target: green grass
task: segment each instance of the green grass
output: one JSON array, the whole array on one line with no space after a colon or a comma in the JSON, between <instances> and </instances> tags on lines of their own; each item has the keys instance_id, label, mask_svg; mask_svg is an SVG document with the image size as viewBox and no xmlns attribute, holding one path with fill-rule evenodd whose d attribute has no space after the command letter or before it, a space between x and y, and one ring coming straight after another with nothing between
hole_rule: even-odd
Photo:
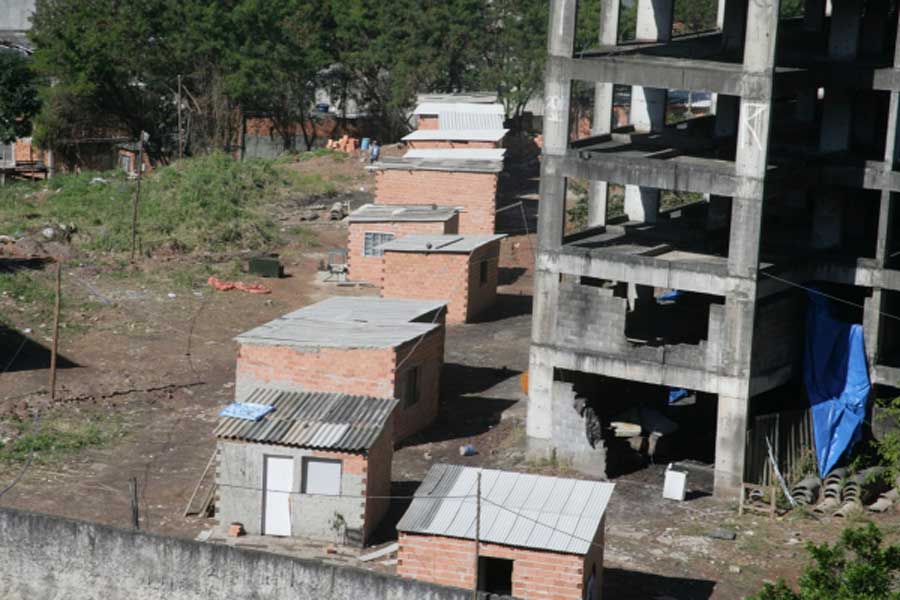
<instances>
[{"instance_id":1,"label":"green grass","mask_svg":"<svg viewBox=\"0 0 900 600\"><path fill-rule=\"evenodd\" d=\"M27 269L21 269L12 272L0 271L0 302L8 300L15 304L20 310L27 311L31 320L35 322L45 321L51 318L55 294L48 282L46 274L39 271L34 271ZM0 323L5 321L4 317L0 314Z\"/></svg>"},{"instance_id":2,"label":"green grass","mask_svg":"<svg viewBox=\"0 0 900 600\"><path fill-rule=\"evenodd\" d=\"M334 186L319 175L303 176L279 167L275 161L260 160L236 161L223 153L183 160L157 169L143 179L139 209L139 234L145 251L165 250L178 252L264 249L277 243L276 228L267 209L287 192L318 193ZM113 253L128 252L131 242L132 203L137 184L116 172L63 175L46 182L14 184L0 189L0 223L4 223L3 233L19 235L49 223L71 223L78 228L74 243L81 249ZM107 183L91 183L97 177L103 177Z\"/></svg>"},{"instance_id":3,"label":"green grass","mask_svg":"<svg viewBox=\"0 0 900 600\"><path fill-rule=\"evenodd\" d=\"M11 439L5 442L0 442L0 462L19 463L26 461L33 451L35 463L50 463L90 448L103 447L124 434L123 426L119 419L106 415L93 416L79 415L46 414L37 425L31 420L15 420L7 423L15 432Z\"/></svg>"}]
</instances>

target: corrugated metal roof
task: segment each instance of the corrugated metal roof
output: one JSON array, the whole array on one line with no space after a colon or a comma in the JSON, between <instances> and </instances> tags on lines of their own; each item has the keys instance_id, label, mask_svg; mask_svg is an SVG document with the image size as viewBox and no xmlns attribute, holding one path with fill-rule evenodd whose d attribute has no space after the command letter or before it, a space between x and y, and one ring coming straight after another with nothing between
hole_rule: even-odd
<instances>
[{"instance_id":1,"label":"corrugated metal roof","mask_svg":"<svg viewBox=\"0 0 900 600\"><path fill-rule=\"evenodd\" d=\"M403 157L408 158L445 159L455 160L484 160L503 161L507 150L501 148L449 148L447 149L410 149Z\"/></svg>"},{"instance_id":2,"label":"corrugated metal roof","mask_svg":"<svg viewBox=\"0 0 900 600\"><path fill-rule=\"evenodd\" d=\"M498 94L495 92L482 91L484 92L442 93L421 93L417 95L417 101L419 104L428 103L465 103L488 104L494 104L498 102Z\"/></svg>"},{"instance_id":3,"label":"corrugated metal roof","mask_svg":"<svg viewBox=\"0 0 900 600\"><path fill-rule=\"evenodd\" d=\"M266 388L257 388L241 401L274 406L275 410L256 422L229 417L221 418L215 430L216 437L270 444L348 451L364 451L369 449L382 432L398 401L394 399L379 398L335 393L309 392L292 392Z\"/></svg>"},{"instance_id":4,"label":"corrugated metal roof","mask_svg":"<svg viewBox=\"0 0 900 600\"><path fill-rule=\"evenodd\" d=\"M502 140L508 132L508 129L450 129L443 128L439 129L419 129L403 137L403 141L473 141L498 142Z\"/></svg>"},{"instance_id":5,"label":"corrugated metal roof","mask_svg":"<svg viewBox=\"0 0 900 600\"><path fill-rule=\"evenodd\" d=\"M299 309L241 334L235 338L238 342L262 345L288 346L302 348L330 347L335 348L373 348L394 347L424 335L441 326L436 322L435 314L446 306L446 302L426 300L386 299L375 297L348 297L331 297L316 304Z\"/></svg>"},{"instance_id":6,"label":"corrugated metal roof","mask_svg":"<svg viewBox=\"0 0 900 600\"><path fill-rule=\"evenodd\" d=\"M390 222L394 221L401 222L413 221L418 222L438 222L450 220L459 211L454 207L434 205L394 205L366 204L349 215L349 222Z\"/></svg>"},{"instance_id":7,"label":"corrugated metal roof","mask_svg":"<svg viewBox=\"0 0 900 600\"><path fill-rule=\"evenodd\" d=\"M408 252L457 253L469 253L485 245L505 237L505 234L485 235L427 234L412 234L391 241L381 245L380 249L385 251Z\"/></svg>"},{"instance_id":8,"label":"corrugated metal roof","mask_svg":"<svg viewBox=\"0 0 900 600\"><path fill-rule=\"evenodd\" d=\"M419 104L414 111L414 115L437 115L439 116L450 113L467 113L505 116L505 111L503 105L498 103L465 102L453 101L447 101L445 102L424 102Z\"/></svg>"},{"instance_id":9,"label":"corrugated metal roof","mask_svg":"<svg viewBox=\"0 0 900 600\"><path fill-rule=\"evenodd\" d=\"M397 531L474 539L476 502L475 498L477 473L482 473L481 540L485 542L583 555L589 550L613 492L614 483L585 481L453 465L437 464L431 468L416 493L415 498L397 526Z\"/></svg>"},{"instance_id":10,"label":"corrugated metal roof","mask_svg":"<svg viewBox=\"0 0 900 600\"><path fill-rule=\"evenodd\" d=\"M445 158L441 159L427 158L385 157L366 168L372 170L396 170L413 171L418 170L489 173L498 173L503 171L504 165L502 160L471 159L457 158Z\"/></svg>"}]
</instances>

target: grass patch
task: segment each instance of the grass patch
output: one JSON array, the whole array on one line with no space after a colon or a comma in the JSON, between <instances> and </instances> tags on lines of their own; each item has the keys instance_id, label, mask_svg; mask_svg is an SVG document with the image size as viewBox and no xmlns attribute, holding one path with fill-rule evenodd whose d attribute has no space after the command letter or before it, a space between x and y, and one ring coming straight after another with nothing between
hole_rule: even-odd
<instances>
[{"instance_id":1,"label":"grass patch","mask_svg":"<svg viewBox=\"0 0 900 600\"><path fill-rule=\"evenodd\" d=\"M26 269L21 269L13 271L0 271L0 303L11 302L21 312L27 313L29 318L33 322L47 321L52 318L52 312L55 299L55 293L46 273ZM0 322L8 322L8 319L0 313Z\"/></svg>"},{"instance_id":2,"label":"grass patch","mask_svg":"<svg viewBox=\"0 0 900 600\"><path fill-rule=\"evenodd\" d=\"M254 160L238 162L223 153L182 160L159 168L143 179L139 209L139 232L144 250L170 249L179 252L266 248L277 242L276 228L265 208L292 184L292 174L277 168L274 161ZM0 189L0 222L5 223L3 233L22 234L48 223L71 223L77 227L76 244L84 249L107 252L125 252L130 250L132 203L137 183L127 180L120 172L63 175L46 182L20 183Z\"/></svg>"},{"instance_id":3,"label":"grass patch","mask_svg":"<svg viewBox=\"0 0 900 600\"><path fill-rule=\"evenodd\" d=\"M14 420L6 423L14 432L11 439L0 443L0 462L19 463L26 461L33 451L35 463L44 464L53 462L90 448L103 447L124 434L122 423L115 417L108 415L87 416L82 413L74 415L48 414L42 418L40 424L36 426L33 420Z\"/></svg>"}]
</instances>

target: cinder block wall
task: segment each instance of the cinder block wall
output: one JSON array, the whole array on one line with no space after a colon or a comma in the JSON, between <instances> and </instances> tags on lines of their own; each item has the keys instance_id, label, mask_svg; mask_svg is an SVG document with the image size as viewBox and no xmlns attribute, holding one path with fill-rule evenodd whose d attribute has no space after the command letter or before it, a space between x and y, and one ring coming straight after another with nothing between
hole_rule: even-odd
<instances>
[{"instance_id":1,"label":"cinder block wall","mask_svg":"<svg viewBox=\"0 0 900 600\"><path fill-rule=\"evenodd\" d=\"M512 595L527 600L581 600L585 597L584 586L590 573L584 574L585 556L579 555L540 551L486 543L481 543L478 548L481 556L514 560L512 579ZM400 532L397 572L400 576L432 583L461 587L472 587L474 582L474 541L445 537L414 534ZM597 579L601 576L599 569Z\"/></svg>"},{"instance_id":2,"label":"cinder block wall","mask_svg":"<svg viewBox=\"0 0 900 600\"><path fill-rule=\"evenodd\" d=\"M395 252L389 251L384 254L384 276L381 296L385 298L398 298L448 301L446 321L449 325L467 322L468 311L470 271L470 255L466 254L410 252Z\"/></svg>"},{"instance_id":3,"label":"cinder block wall","mask_svg":"<svg viewBox=\"0 0 900 600\"><path fill-rule=\"evenodd\" d=\"M290 457L294 459L293 487L290 505L292 535L328 541L336 541L336 533L331 524L337 513L345 519L347 529L358 538L373 528L365 522L366 504L365 497L369 475L366 455L321 451L278 445L248 443L237 441L219 440L218 447L217 482L218 486L216 510L220 524L227 525L232 522L241 522L249 534L262 534L262 522L264 457L270 455ZM302 494L303 457L315 457L342 460L341 496L322 496ZM383 477L385 472L379 469L376 476ZM390 474L388 470L386 485L390 486ZM371 508L373 517L378 514Z\"/></svg>"},{"instance_id":4,"label":"cinder block wall","mask_svg":"<svg viewBox=\"0 0 900 600\"><path fill-rule=\"evenodd\" d=\"M566 281L560 283L560 294L556 329L557 343L567 347L582 348L587 350L621 352L626 348L625 326L627 309L627 302L625 298L615 297L612 290Z\"/></svg>"},{"instance_id":5,"label":"cinder block wall","mask_svg":"<svg viewBox=\"0 0 900 600\"><path fill-rule=\"evenodd\" d=\"M459 219L459 234L491 234L495 232L495 219L498 173L482 173L412 170L408 171L394 170L378 170L376 174L376 201L381 204L427 204L431 203L443 206L461 207L463 211Z\"/></svg>"},{"instance_id":6,"label":"cinder block wall","mask_svg":"<svg viewBox=\"0 0 900 600\"><path fill-rule=\"evenodd\" d=\"M401 387L407 370L414 367L419 367L419 381L420 401L406 408L400 403L395 411L394 428L394 440L401 440L422 430L433 422L439 411L441 373L444 357L445 333L444 328L440 327L423 337L410 341L398 348L396 353L398 369L396 381L395 397L401 397Z\"/></svg>"},{"instance_id":7,"label":"cinder block wall","mask_svg":"<svg viewBox=\"0 0 900 600\"><path fill-rule=\"evenodd\" d=\"M395 365L395 350L391 348L333 348L301 349L285 346L254 345L245 343L240 346L236 366L236 397L246 396L256 387L265 386L288 390L311 390L325 392L334 392L388 398L395 397L394 369Z\"/></svg>"},{"instance_id":8,"label":"cinder block wall","mask_svg":"<svg viewBox=\"0 0 900 600\"><path fill-rule=\"evenodd\" d=\"M412 149L463 149L488 149L501 147L501 143L497 142L478 140L419 140L417 141L413 140L406 143Z\"/></svg>"},{"instance_id":9,"label":"cinder block wall","mask_svg":"<svg viewBox=\"0 0 900 600\"><path fill-rule=\"evenodd\" d=\"M800 364L803 356L803 342L805 338L806 316L806 298L801 294L791 292L787 294L774 297L758 303L754 325L755 350L752 359L752 368L754 373L765 373L777 368L793 364Z\"/></svg>"},{"instance_id":10,"label":"cinder block wall","mask_svg":"<svg viewBox=\"0 0 900 600\"><path fill-rule=\"evenodd\" d=\"M411 234L434 234L457 233L459 224L457 214L451 219L445 222L355 222L349 224L348 249L348 263L350 280L359 281L364 281L380 288L382 284L383 270L383 256L364 256L365 232L392 233L398 238Z\"/></svg>"}]
</instances>

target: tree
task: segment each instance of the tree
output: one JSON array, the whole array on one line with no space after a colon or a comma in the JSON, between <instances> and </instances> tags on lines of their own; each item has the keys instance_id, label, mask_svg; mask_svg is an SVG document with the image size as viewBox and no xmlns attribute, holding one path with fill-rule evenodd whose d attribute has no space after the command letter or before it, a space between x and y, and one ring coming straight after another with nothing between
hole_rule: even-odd
<instances>
[{"instance_id":1,"label":"tree","mask_svg":"<svg viewBox=\"0 0 900 600\"><path fill-rule=\"evenodd\" d=\"M808 544L807 549L814 561L799 579L799 591L793 591L782 579L776 585L766 584L755 600L820 600L826 598L830 600L900 600L900 593L897 589L897 577L900 572L900 545L893 545L883 548L883 535L874 524L870 523L866 527L857 529L849 528L844 530L839 541L832 547L827 544L818 545Z\"/></svg>"},{"instance_id":2,"label":"tree","mask_svg":"<svg viewBox=\"0 0 900 600\"><path fill-rule=\"evenodd\" d=\"M40 106L36 85L35 75L28 63L28 59L17 52L11 51L0 51L0 143L9 143L19 137L25 137L31 134L32 126L31 120L37 112Z\"/></svg>"}]
</instances>

